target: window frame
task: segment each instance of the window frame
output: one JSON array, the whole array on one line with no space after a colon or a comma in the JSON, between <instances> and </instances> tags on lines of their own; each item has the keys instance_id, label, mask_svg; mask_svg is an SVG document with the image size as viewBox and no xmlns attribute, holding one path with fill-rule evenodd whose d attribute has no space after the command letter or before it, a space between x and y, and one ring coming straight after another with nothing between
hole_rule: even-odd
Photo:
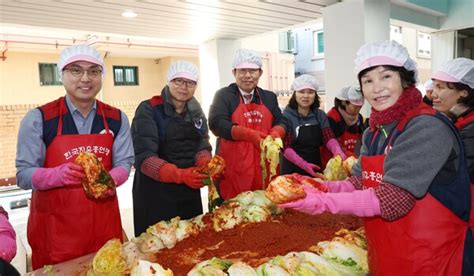
<instances>
[{"instance_id":1,"label":"window frame","mask_svg":"<svg viewBox=\"0 0 474 276\"><path fill-rule=\"evenodd\" d=\"M138 66L133 66L113 65L112 69L114 82L114 86L139 86L139 77ZM127 80L126 75L127 77L127 72L126 74L127 69L132 69L133 71L133 76L134 80L132 81ZM116 73L116 70L121 70L121 72L123 80L118 80Z\"/></svg>"},{"instance_id":2,"label":"window frame","mask_svg":"<svg viewBox=\"0 0 474 276\"><path fill-rule=\"evenodd\" d=\"M39 82L40 86L59 86L63 85L63 82L61 81L61 77L58 71L56 63L43 63L39 62L38 65ZM52 80L50 81L45 81L46 76L44 74L49 73L53 76L51 76ZM47 69L49 72L46 72Z\"/></svg>"},{"instance_id":3,"label":"window frame","mask_svg":"<svg viewBox=\"0 0 474 276\"><path fill-rule=\"evenodd\" d=\"M416 48L417 58L430 59L431 59L431 52L432 54L431 44L432 40L431 39L431 34L425 32L419 31L417 31L417 33L416 40L417 44ZM420 35L422 36L426 36L428 41L425 43L421 43L420 40ZM429 49L426 48L428 47L423 47L423 49L420 48L425 45L427 42L429 45ZM426 50L430 51L427 53L425 53ZM421 54L420 51L420 50L422 50Z\"/></svg>"},{"instance_id":4,"label":"window frame","mask_svg":"<svg viewBox=\"0 0 474 276\"><path fill-rule=\"evenodd\" d=\"M314 30L313 33L313 59L320 59L324 58L325 54L324 32L324 30ZM322 52L319 52L320 40L320 39L319 35L322 34Z\"/></svg>"}]
</instances>

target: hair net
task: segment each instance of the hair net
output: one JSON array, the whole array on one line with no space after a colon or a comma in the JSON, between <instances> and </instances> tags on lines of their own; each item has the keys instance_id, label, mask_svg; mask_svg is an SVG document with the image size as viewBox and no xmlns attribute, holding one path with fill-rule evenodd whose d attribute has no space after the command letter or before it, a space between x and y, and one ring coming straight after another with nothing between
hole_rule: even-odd
<instances>
[{"instance_id":1,"label":"hair net","mask_svg":"<svg viewBox=\"0 0 474 276\"><path fill-rule=\"evenodd\" d=\"M364 98L359 87L357 86L349 86L341 89L340 93L335 97L339 99L340 100L345 101L349 101L354 105L358 106L362 106L364 103Z\"/></svg>"},{"instance_id":2,"label":"hair net","mask_svg":"<svg viewBox=\"0 0 474 276\"><path fill-rule=\"evenodd\" d=\"M467 85L474 90L474 60L469 59L465 58L457 58L444 63L441 67L431 78L434 79L449 82L455 82L453 83L459 82Z\"/></svg>"},{"instance_id":3,"label":"hair net","mask_svg":"<svg viewBox=\"0 0 474 276\"><path fill-rule=\"evenodd\" d=\"M260 55L255 51L247 49L243 49L241 48L236 51L234 58L233 64L233 68L237 69L250 68L257 69L262 67L262 61Z\"/></svg>"},{"instance_id":4,"label":"hair net","mask_svg":"<svg viewBox=\"0 0 474 276\"><path fill-rule=\"evenodd\" d=\"M409 71L415 71L415 79L417 79L417 72L416 63L409 56L407 49L402 45L397 42L392 40L393 41L376 42L368 43L359 48L355 61L355 72L357 75L362 71L373 66L390 65L404 68Z\"/></svg>"},{"instance_id":5,"label":"hair net","mask_svg":"<svg viewBox=\"0 0 474 276\"><path fill-rule=\"evenodd\" d=\"M431 79L427 80L424 84L424 86L425 90L430 91L428 90L433 90L433 81Z\"/></svg>"},{"instance_id":6,"label":"hair net","mask_svg":"<svg viewBox=\"0 0 474 276\"><path fill-rule=\"evenodd\" d=\"M170 65L167 76L167 81L169 82L174 79L179 78L184 78L197 82L199 78L199 72L197 68L193 63L186 61L176 61Z\"/></svg>"},{"instance_id":7,"label":"hair net","mask_svg":"<svg viewBox=\"0 0 474 276\"><path fill-rule=\"evenodd\" d=\"M311 89L315 91L317 91L319 87L319 84L317 80L314 76L306 74L304 74L294 79L294 80L291 86L291 90L293 91L297 91L305 89Z\"/></svg>"},{"instance_id":8,"label":"hair net","mask_svg":"<svg viewBox=\"0 0 474 276\"><path fill-rule=\"evenodd\" d=\"M84 44L74 45L69 47L62 50L59 61L58 66L58 72L61 77L63 70L67 65L77 61L86 61L91 63L96 64L101 66L103 70L105 69L103 60L99 52L94 48Z\"/></svg>"}]
</instances>

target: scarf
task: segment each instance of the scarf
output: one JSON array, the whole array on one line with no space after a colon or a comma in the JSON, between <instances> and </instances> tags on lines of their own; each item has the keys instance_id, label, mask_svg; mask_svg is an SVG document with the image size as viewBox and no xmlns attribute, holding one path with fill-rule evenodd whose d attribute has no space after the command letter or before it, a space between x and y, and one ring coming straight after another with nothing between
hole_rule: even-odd
<instances>
[{"instance_id":1,"label":"scarf","mask_svg":"<svg viewBox=\"0 0 474 276\"><path fill-rule=\"evenodd\" d=\"M382 111L377 111L372 108L371 111L369 122L371 130L375 131L378 126L387 124L396 121L400 119L409 111L415 108L421 104L422 98L421 94L418 89L414 86L410 86L403 91L396 103L392 106Z\"/></svg>"},{"instance_id":2,"label":"scarf","mask_svg":"<svg viewBox=\"0 0 474 276\"><path fill-rule=\"evenodd\" d=\"M354 115L351 115L347 113L344 109L340 108L338 108L338 110L346 124L346 125L351 126L357 124L358 120L358 114Z\"/></svg>"}]
</instances>

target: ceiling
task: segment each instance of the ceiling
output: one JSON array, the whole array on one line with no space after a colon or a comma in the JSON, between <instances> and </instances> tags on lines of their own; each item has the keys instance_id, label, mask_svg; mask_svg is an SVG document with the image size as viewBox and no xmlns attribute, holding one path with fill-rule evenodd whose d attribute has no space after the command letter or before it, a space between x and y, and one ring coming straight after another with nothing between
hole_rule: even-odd
<instances>
[{"instance_id":1,"label":"ceiling","mask_svg":"<svg viewBox=\"0 0 474 276\"><path fill-rule=\"evenodd\" d=\"M261 0L257 1L205 0L158 1L148 0L121 1L107 0L45 0L41 1L31 0L0 0L0 50L5 51L53 51L78 42L94 45L101 50L108 51L113 55L134 55L159 57L169 55L196 55L199 43L213 39L238 39L288 27L317 19L322 16L322 8L341 1L339 0L301 0L297 1ZM133 18L121 17L122 12L132 10L139 16Z\"/></svg>"}]
</instances>

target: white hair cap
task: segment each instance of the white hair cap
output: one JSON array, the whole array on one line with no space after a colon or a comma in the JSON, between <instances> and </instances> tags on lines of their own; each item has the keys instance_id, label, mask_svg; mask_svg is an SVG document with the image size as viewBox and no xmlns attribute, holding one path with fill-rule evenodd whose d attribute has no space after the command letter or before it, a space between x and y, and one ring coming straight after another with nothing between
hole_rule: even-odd
<instances>
[{"instance_id":1,"label":"white hair cap","mask_svg":"<svg viewBox=\"0 0 474 276\"><path fill-rule=\"evenodd\" d=\"M368 43L359 48L355 61L355 72L357 76L362 71L368 68L376 66L390 65L398 67L404 67L406 70L415 72L415 79L417 79L417 70L416 63L409 56L407 49L402 45L397 42L392 40L393 41L376 42Z\"/></svg>"},{"instance_id":2,"label":"white hair cap","mask_svg":"<svg viewBox=\"0 0 474 276\"><path fill-rule=\"evenodd\" d=\"M62 76L62 72L65 67L70 64L77 61L84 61L92 63L101 66L104 74L104 64L103 59L100 53L94 48L84 44L77 45L73 45L69 47L62 50L57 68L60 76Z\"/></svg>"},{"instance_id":3,"label":"white hair cap","mask_svg":"<svg viewBox=\"0 0 474 276\"><path fill-rule=\"evenodd\" d=\"M456 83L457 82L462 83L469 86L470 88L474 89L474 60L469 59L465 58L457 58L444 63L441 67L431 78L434 79L443 81L448 82L452 82Z\"/></svg>"},{"instance_id":4,"label":"white hair cap","mask_svg":"<svg viewBox=\"0 0 474 276\"><path fill-rule=\"evenodd\" d=\"M243 69L247 68L258 69L262 67L262 61L260 55L255 51L241 48L236 51L234 58L233 64L233 68L238 69Z\"/></svg>"},{"instance_id":5,"label":"white hair cap","mask_svg":"<svg viewBox=\"0 0 474 276\"><path fill-rule=\"evenodd\" d=\"M433 81L430 79L428 80L424 83L424 86L425 90L430 91L428 90L433 90L434 86Z\"/></svg>"},{"instance_id":6,"label":"white hair cap","mask_svg":"<svg viewBox=\"0 0 474 276\"><path fill-rule=\"evenodd\" d=\"M197 68L193 63L186 61L176 61L170 65L167 76L167 79L168 83L174 79L179 78L183 78L191 80L197 82L199 78L199 72Z\"/></svg>"},{"instance_id":7,"label":"white hair cap","mask_svg":"<svg viewBox=\"0 0 474 276\"><path fill-rule=\"evenodd\" d=\"M340 93L335 97L338 99L344 101L348 101L354 105L358 106L362 106L364 103L364 98L359 87L357 86L349 86L341 89Z\"/></svg>"},{"instance_id":8,"label":"white hair cap","mask_svg":"<svg viewBox=\"0 0 474 276\"><path fill-rule=\"evenodd\" d=\"M300 76L296 78L295 78L291 86L291 90L294 91L299 91L305 89L311 89L315 91L319 90L319 83L315 77L311 75L305 74L304 74Z\"/></svg>"}]
</instances>

